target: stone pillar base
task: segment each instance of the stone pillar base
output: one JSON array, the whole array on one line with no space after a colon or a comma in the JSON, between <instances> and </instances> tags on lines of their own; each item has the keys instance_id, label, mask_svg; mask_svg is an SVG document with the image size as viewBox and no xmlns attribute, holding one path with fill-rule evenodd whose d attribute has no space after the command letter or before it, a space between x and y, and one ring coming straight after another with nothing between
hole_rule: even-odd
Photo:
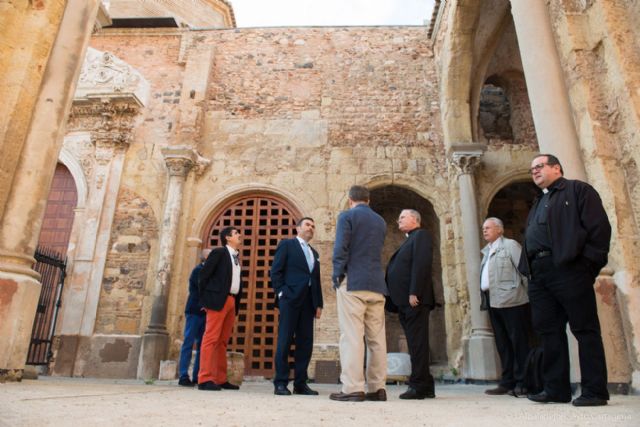
<instances>
[{"instance_id":1,"label":"stone pillar base","mask_svg":"<svg viewBox=\"0 0 640 427\"><path fill-rule=\"evenodd\" d=\"M137 374L137 378L145 380L152 379L158 379L161 360L165 360L168 347L169 337L166 331L160 332L147 332L143 335Z\"/></svg>"},{"instance_id":2,"label":"stone pillar base","mask_svg":"<svg viewBox=\"0 0 640 427\"><path fill-rule=\"evenodd\" d=\"M22 380L24 369L0 369L0 383L11 382L19 382Z\"/></svg>"},{"instance_id":3,"label":"stone pillar base","mask_svg":"<svg viewBox=\"0 0 640 427\"><path fill-rule=\"evenodd\" d=\"M472 335L471 337L463 339L464 356L463 375L464 379L483 380L493 381L500 379L500 362L497 353L493 336L489 335Z\"/></svg>"},{"instance_id":4,"label":"stone pillar base","mask_svg":"<svg viewBox=\"0 0 640 427\"><path fill-rule=\"evenodd\" d=\"M0 260L0 377L5 381L21 381L29 348L36 309L42 285L33 277L17 273L6 272Z\"/></svg>"},{"instance_id":5,"label":"stone pillar base","mask_svg":"<svg viewBox=\"0 0 640 427\"><path fill-rule=\"evenodd\" d=\"M245 368L244 363L244 354L237 352L227 352L227 381L233 384L237 385L241 385L243 381Z\"/></svg>"}]
</instances>

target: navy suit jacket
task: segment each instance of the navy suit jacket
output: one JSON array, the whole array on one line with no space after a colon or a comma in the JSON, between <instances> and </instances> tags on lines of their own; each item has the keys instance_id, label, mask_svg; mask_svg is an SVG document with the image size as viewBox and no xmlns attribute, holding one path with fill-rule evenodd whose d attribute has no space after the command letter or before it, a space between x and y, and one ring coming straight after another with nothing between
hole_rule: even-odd
<instances>
[{"instance_id":1,"label":"navy suit jacket","mask_svg":"<svg viewBox=\"0 0 640 427\"><path fill-rule=\"evenodd\" d=\"M387 295L387 291L381 259L386 231L386 224L383 218L375 212L366 204L359 204L348 210L340 213L336 227L336 236L333 255L333 279L334 287L337 287L337 278L347 275L347 287L348 291L367 290Z\"/></svg>"},{"instance_id":2,"label":"navy suit jacket","mask_svg":"<svg viewBox=\"0 0 640 427\"><path fill-rule=\"evenodd\" d=\"M276 302L280 299L296 306L303 303L310 282L310 290L314 309L323 307L323 300L320 279L320 266L318 252L310 246L315 260L313 270L309 271L308 264L301 245L297 238L281 240L276 250L270 273L271 283L276 295Z\"/></svg>"},{"instance_id":3,"label":"navy suit jacket","mask_svg":"<svg viewBox=\"0 0 640 427\"><path fill-rule=\"evenodd\" d=\"M203 311L199 301L200 299L198 285L199 280L199 276L205 262L201 262L193 269L191 274L189 278L189 292L188 297L185 308L185 314L191 314L204 316L205 312Z\"/></svg>"},{"instance_id":4,"label":"navy suit jacket","mask_svg":"<svg viewBox=\"0 0 640 427\"><path fill-rule=\"evenodd\" d=\"M204 307L212 310L219 311L223 308L231 289L232 275L232 264L229 250L225 247L214 248L207 258L200 273L199 280L200 304ZM239 308L240 298L242 290L242 281L241 279L239 292L235 297L235 309L237 315Z\"/></svg>"},{"instance_id":5,"label":"navy suit jacket","mask_svg":"<svg viewBox=\"0 0 640 427\"><path fill-rule=\"evenodd\" d=\"M391 299L394 304L399 307L409 306L409 295L416 295L421 305L425 305L432 309L435 305L435 300L431 273L432 269L432 240L428 232L423 229L415 229L410 232L408 237L392 256L387 266L386 279Z\"/></svg>"}]
</instances>

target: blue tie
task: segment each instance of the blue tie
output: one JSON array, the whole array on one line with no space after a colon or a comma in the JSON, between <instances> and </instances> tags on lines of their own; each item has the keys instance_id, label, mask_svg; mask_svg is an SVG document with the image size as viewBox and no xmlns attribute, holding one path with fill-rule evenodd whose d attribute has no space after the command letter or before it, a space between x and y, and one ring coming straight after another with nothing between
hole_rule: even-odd
<instances>
[{"instance_id":1,"label":"blue tie","mask_svg":"<svg viewBox=\"0 0 640 427\"><path fill-rule=\"evenodd\" d=\"M313 271L314 264L314 260L313 255L310 248L306 242L305 241L302 245L303 251L305 255L308 264L309 270L309 271Z\"/></svg>"}]
</instances>

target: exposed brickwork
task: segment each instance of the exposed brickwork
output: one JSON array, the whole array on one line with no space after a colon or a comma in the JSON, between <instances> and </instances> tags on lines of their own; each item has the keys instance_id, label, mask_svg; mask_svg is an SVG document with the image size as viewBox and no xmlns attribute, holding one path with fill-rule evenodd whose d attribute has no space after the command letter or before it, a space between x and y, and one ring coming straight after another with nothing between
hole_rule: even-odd
<instances>
[{"instance_id":1,"label":"exposed brickwork","mask_svg":"<svg viewBox=\"0 0 640 427\"><path fill-rule=\"evenodd\" d=\"M109 253L107 257L96 324L96 333L140 334L142 307L143 299L147 293L146 280L149 268L149 258L151 248L158 236L158 229L152 210L146 201L133 191L123 187L120 191L112 229Z\"/></svg>"}]
</instances>

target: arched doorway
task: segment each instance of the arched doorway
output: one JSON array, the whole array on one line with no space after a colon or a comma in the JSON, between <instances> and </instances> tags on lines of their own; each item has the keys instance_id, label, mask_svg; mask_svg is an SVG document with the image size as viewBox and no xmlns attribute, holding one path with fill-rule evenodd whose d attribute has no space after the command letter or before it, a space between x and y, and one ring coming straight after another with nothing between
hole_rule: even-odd
<instances>
[{"instance_id":1,"label":"arched doorway","mask_svg":"<svg viewBox=\"0 0 640 427\"><path fill-rule=\"evenodd\" d=\"M77 191L74 179L70 171L63 164L58 163L56 167L47 202L38 242L38 246L45 247L56 252L64 257L67 251L74 218L74 210L77 205Z\"/></svg>"},{"instance_id":2,"label":"arched doorway","mask_svg":"<svg viewBox=\"0 0 640 427\"><path fill-rule=\"evenodd\" d=\"M52 342L55 331L57 317L62 301L62 290L65 278L66 262L66 257L77 204L78 194L74 178L68 168L62 164L57 163L49 194L41 228L35 257L37 261L33 269L40 274L41 289L32 329L31 340L27 357L27 364L36 365L48 365L52 355Z\"/></svg>"},{"instance_id":3,"label":"arched doorway","mask_svg":"<svg viewBox=\"0 0 640 427\"><path fill-rule=\"evenodd\" d=\"M405 237L397 228L397 219L402 209L415 209L422 215L422 227L429 231L433 240L433 253L432 276L436 301L443 305L431 311L429 326L430 336L430 355L432 364L447 364L446 335L444 312L444 296L442 282L442 272L440 250L440 230L439 221L430 202L411 190L397 186L391 185L371 190L371 201L370 206L385 219L387 226L387 234L383 251L383 265L386 266L390 257L401 244ZM386 320L387 348L389 352L403 351L404 333L396 314L387 313Z\"/></svg>"},{"instance_id":4,"label":"arched doorway","mask_svg":"<svg viewBox=\"0 0 640 427\"><path fill-rule=\"evenodd\" d=\"M539 191L536 185L530 181L525 182L515 182L505 186L497 192L491 201L488 208L486 217L496 217L502 220L504 224L504 233L505 237L511 238L522 244L524 239L524 233L526 225L526 219L533 202Z\"/></svg>"},{"instance_id":5,"label":"arched doorway","mask_svg":"<svg viewBox=\"0 0 640 427\"><path fill-rule=\"evenodd\" d=\"M275 196L266 194L253 194L240 197L230 201L212 215L210 222L204 231L203 248L220 246L219 233L226 226L236 226L240 231L244 238L241 254L243 288L242 301L228 350L244 353L245 359L245 375L271 377L273 373L273 358L276 350L277 332L277 312L274 306L274 295L270 285L269 273L274 253L280 240L295 236L295 220L301 216L289 203Z\"/></svg>"}]
</instances>

